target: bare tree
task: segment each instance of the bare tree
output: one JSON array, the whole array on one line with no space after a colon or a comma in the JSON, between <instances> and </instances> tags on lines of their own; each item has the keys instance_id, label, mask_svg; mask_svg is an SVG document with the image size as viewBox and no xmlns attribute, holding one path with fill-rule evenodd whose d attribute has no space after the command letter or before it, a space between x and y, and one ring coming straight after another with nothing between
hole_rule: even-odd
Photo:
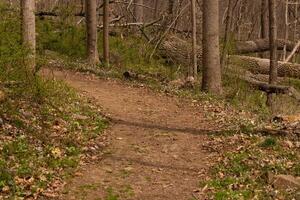
<instances>
[{"instance_id":1,"label":"bare tree","mask_svg":"<svg viewBox=\"0 0 300 200\"><path fill-rule=\"evenodd\" d=\"M210 92L214 94L222 94L221 71L220 61L219 40L219 0L203 0L203 72L202 89L205 91Z\"/></svg>"},{"instance_id":2,"label":"bare tree","mask_svg":"<svg viewBox=\"0 0 300 200\"><path fill-rule=\"evenodd\" d=\"M30 49L30 52L28 58L28 63L26 63L31 70L34 71L35 69L36 48L36 37L35 18L35 0L21 0L21 6L22 30L22 41L23 45L24 45Z\"/></svg>"},{"instance_id":3,"label":"bare tree","mask_svg":"<svg viewBox=\"0 0 300 200\"><path fill-rule=\"evenodd\" d=\"M99 58L98 50L97 45L97 4L95 0L85 0L85 9L86 17L87 37L87 54L88 62L92 64L99 64L100 61Z\"/></svg>"},{"instance_id":4,"label":"bare tree","mask_svg":"<svg viewBox=\"0 0 300 200\"><path fill-rule=\"evenodd\" d=\"M275 85L277 81L277 67L278 63L277 56L277 44L276 40L277 38L276 13L276 0L269 0L269 31L270 51L270 67L269 84L271 85ZM267 99L267 104L268 106L272 106L273 104L273 94L268 94Z\"/></svg>"},{"instance_id":5,"label":"bare tree","mask_svg":"<svg viewBox=\"0 0 300 200\"><path fill-rule=\"evenodd\" d=\"M103 11L103 50L104 56L103 54L105 64L108 65L109 65L109 0L104 0Z\"/></svg>"}]
</instances>

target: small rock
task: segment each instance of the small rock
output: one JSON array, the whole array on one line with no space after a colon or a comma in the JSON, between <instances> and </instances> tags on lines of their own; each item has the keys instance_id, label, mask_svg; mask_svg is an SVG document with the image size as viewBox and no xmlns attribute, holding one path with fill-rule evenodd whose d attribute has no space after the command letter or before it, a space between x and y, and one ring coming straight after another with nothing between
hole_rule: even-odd
<instances>
[{"instance_id":1,"label":"small rock","mask_svg":"<svg viewBox=\"0 0 300 200\"><path fill-rule=\"evenodd\" d=\"M287 189L291 188L300 189L300 182L299 178L294 177L290 175L277 175L275 176L274 177L273 186L277 189Z\"/></svg>"},{"instance_id":2,"label":"small rock","mask_svg":"<svg viewBox=\"0 0 300 200\"><path fill-rule=\"evenodd\" d=\"M285 140L285 145L289 148L293 148L294 146L294 145L291 141L287 140L286 142Z\"/></svg>"},{"instance_id":3,"label":"small rock","mask_svg":"<svg viewBox=\"0 0 300 200\"><path fill-rule=\"evenodd\" d=\"M124 168L125 171L130 172L133 170L133 167L129 167L131 166Z\"/></svg>"},{"instance_id":4,"label":"small rock","mask_svg":"<svg viewBox=\"0 0 300 200\"><path fill-rule=\"evenodd\" d=\"M113 171L111 168L107 167L106 166L105 171L108 173L112 173Z\"/></svg>"},{"instance_id":5,"label":"small rock","mask_svg":"<svg viewBox=\"0 0 300 200\"><path fill-rule=\"evenodd\" d=\"M78 114L74 114L73 117L74 119L79 120L86 120L89 118L86 116Z\"/></svg>"}]
</instances>

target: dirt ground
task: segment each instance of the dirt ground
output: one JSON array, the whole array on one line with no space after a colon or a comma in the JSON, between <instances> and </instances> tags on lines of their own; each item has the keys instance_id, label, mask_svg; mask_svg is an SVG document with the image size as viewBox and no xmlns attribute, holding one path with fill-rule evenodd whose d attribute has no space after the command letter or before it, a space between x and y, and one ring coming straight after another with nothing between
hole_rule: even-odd
<instances>
[{"instance_id":1,"label":"dirt ground","mask_svg":"<svg viewBox=\"0 0 300 200\"><path fill-rule=\"evenodd\" d=\"M61 199L72 200L82 199L91 200L106 200L123 199L146 200L180 200L205 199L199 188L199 182L207 177L208 169L213 163L216 155L207 151L205 145L210 133L214 132L218 126L214 121L206 120L201 107L190 100L185 100L155 92L145 87L138 87L119 80L110 80L97 78L93 76L67 71L56 71L44 70L47 76L64 80L72 87L89 97L94 98L99 105L104 109L104 114L110 118L112 122L110 127L105 133L111 143L105 151L105 155L99 162L83 166L78 176L71 179L66 185Z\"/></svg>"}]
</instances>

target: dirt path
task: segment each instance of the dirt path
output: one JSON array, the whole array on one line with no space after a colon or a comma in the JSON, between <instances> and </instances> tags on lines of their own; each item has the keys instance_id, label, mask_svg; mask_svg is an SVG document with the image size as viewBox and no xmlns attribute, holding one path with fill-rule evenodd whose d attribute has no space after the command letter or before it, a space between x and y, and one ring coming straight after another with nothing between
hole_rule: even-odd
<instances>
[{"instance_id":1,"label":"dirt path","mask_svg":"<svg viewBox=\"0 0 300 200\"><path fill-rule=\"evenodd\" d=\"M195 193L200 181L206 177L208 168L213 155L206 151L203 145L208 137L206 133L213 132L212 126L213 122L206 121L201 112L201 107L179 99L154 92L148 89L135 87L119 81L98 79L91 76L68 72L54 71L55 72L45 71L57 78L65 80L69 85L89 96L94 98L103 107L105 114L111 117L113 122L108 131L109 138L111 143L106 156L99 163L84 167L82 175L74 178L67 185L63 199L109 200L122 199L149 200L176 200L203 199L199 193ZM119 198L113 198L116 193Z\"/></svg>"}]
</instances>

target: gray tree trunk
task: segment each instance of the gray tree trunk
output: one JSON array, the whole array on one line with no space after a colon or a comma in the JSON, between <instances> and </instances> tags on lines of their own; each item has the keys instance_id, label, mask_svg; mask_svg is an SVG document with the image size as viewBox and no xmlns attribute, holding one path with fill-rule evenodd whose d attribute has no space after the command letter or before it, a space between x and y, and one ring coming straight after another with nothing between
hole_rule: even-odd
<instances>
[{"instance_id":1,"label":"gray tree trunk","mask_svg":"<svg viewBox=\"0 0 300 200\"><path fill-rule=\"evenodd\" d=\"M35 69L36 49L36 38L35 17L35 0L21 0L21 11L22 27L21 25L22 31L22 41L23 45L24 45L30 49L30 52L28 56L28 63L26 63L30 70L34 71Z\"/></svg>"},{"instance_id":2,"label":"gray tree trunk","mask_svg":"<svg viewBox=\"0 0 300 200\"><path fill-rule=\"evenodd\" d=\"M140 22L143 23L144 21L144 7L142 6L144 2L144 0L135 0L134 13L134 14L136 18L136 22Z\"/></svg>"},{"instance_id":3,"label":"gray tree trunk","mask_svg":"<svg viewBox=\"0 0 300 200\"><path fill-rule=\"evenodd\" d=\"M196 0L191 0L191 9L192 27L192 44L193 42L192 49L192 64L189 68L189 72L188 76L193 76L191 77L197 78L197 33L196 16Z\"/></svg>"},{"instance_id":4,"label":"gray tree trunk","mask_svg":"<svg viewBox=\"0 0 300 200\"><path fill-rule=\"evenodd\" d=\"M99 64L100 61L99 58L98 50L97 45L97 4L95 0L85 0L85 9L86 17L87 37L87 58L89 63L94 64Z\"/></svg>"},{"instance_id":5,"label":"gray tree trunk","mask_svg":"<svg viewBox=\"0 0 300 200\"><path fill-rule=\"evenodd\" d=\"M173 13L174 6L175 2L175 0L169 0L168 5L168 14L172 15Z\"/></svg>"},{"instance_id":6,"label":"gray tree trunk","mask_svg":"<svg viewBox=\"0 0 300 200\"><path fill-rule=\"evenodd\" d=\"M105 64L108 65L109 65L109 0L104 0L103 13L103 48L104 56L103 54Z\"/></svg>"},{"instance_id":7,"label":"gray tree trunk","mask_svg":"<svg viewBox=\"0 0 300 200\"><path fill-rule=\"evenodd\" d=\"M269 84L274 85L276 84L277 80L277 75L278 73L277 68L278 64L277 55L277 45L276 41L277 37L276 14L276 0L269 0L269 26L270 50L270 69ZM273 104L273 97L272 99L273 94L268 94L267 105L272 106Z\"/></svg>"},{"instance_id":8,"label":"gray tree trunk","mask_svg":"<svg viewBox=\"0 0 300 200\"><path fill-rule=\"evenodd\" d=\"M203 0L203 71L202 90L215 94L221 94L222 92L221 70L220 61L219 38L219 0Z\"/></svg>"}]
</instances>

